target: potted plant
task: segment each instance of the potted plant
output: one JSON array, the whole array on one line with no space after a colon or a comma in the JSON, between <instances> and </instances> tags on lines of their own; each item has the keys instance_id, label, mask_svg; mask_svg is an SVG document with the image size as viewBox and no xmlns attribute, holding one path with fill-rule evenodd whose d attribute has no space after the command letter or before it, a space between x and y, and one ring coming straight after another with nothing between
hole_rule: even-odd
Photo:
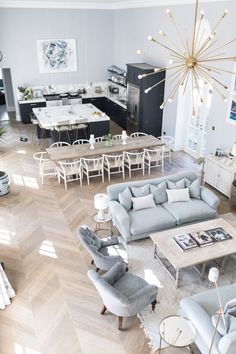
<instances>
[{"instance_id":1,"label":"potted plant","mask_svg":"<svg viewBox=\"0 0 236 354\"><path fill-rule=\"evenodd\" d=\"M0 171L0 196L2 196L8 193L9 191L9 179L8 174L4 171ZM3 127L0 126L0 142L3 141L4 141L4 135L6 134L7 130Z\"/></svg>"},{"instance_id":2,"label":"potted plant","mask_svg":"<svg viewBox=\"0 0 236 354\"><path fill-rule=\"evenodd\" d=\"M108 146L112 146L112 136L109 132L106 136L105 134L104 137L103 136L105 143L105 145Z\"/></svg>"},{"instance_id":3,"label":"potted plant","mask_svg":"<svg viewBox=\"0 0 236 354\"><path fill-rule=\"evenodd\" d=\"M19 86L18 89L18 96L19 100L31 100L33 97L33 92L31 88Z\"/></svg>"}]
</instances>

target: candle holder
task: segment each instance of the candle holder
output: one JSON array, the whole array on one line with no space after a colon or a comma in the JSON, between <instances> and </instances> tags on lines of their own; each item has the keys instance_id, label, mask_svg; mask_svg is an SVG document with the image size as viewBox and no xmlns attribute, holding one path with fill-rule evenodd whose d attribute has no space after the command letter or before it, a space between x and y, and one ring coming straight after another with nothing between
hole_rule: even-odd
<instances>
[{"instance_id":1,"label":"candle holder","mask_svg":"<svg viewBox=\"0 0 236 354\"><path fill-rule=\"evenodd\" d=\"M125 130L123 130L122 133L122 145L127 145L127 138L128 138L127 134Z\"/></svg>"},{"instance_id":2,"label":"candle holder","mask_svg":"<svg viewBox=\"0 0 236 354\"><path fill-rule=\"evenodd\" d=\"M95 145L95 139L93 134L91 134L90 137L89 141L90 145L90 149L93 150L95 149L94 143Z\"/></svg>"}]
</instances>

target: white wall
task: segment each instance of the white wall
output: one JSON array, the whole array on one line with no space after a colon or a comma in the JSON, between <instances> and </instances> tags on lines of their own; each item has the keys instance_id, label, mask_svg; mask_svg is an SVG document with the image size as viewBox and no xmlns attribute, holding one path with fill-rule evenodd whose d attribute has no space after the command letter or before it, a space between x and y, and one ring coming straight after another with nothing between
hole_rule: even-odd
<instances>
[{"instance_id":1,"label":"white wall","mask_svg":"<svg viewBox=\"0 0 236 354\"><path fill-rule=\"evenodd\" d=\"M106 68L113 62L113 50L112 46L113 36L113 15L111 10L91 10L57 9L12 9L0 8L0 46L4 56L0 67L6 67L11 69L14 92L18 86L32 86L54 84L65 84L95 81L104 81L107 76ZM36 39L47 39L48 38L75 38L77 42L78 71L71 73L65 73L39 74L36 47Z\"/></svg>"},{"instance_id":2,"label":"white wall","mask_svg":"<svg viewBox=\"0 0 236 354\"><path fill-rule=\"evenodd\" d=\"M168 18L165 13L167 7L152 7L148 8L120 10L114 12L114 42L113 46L115 62L123 68L127 62L137 62L145 61L151 64L158 65L167 65L165 52L156 45L147 41L147 36L152 35L161 39L158 33L160 29L166 32L173 41L177 44L179 43L176 33ZM213 93L212 108L210 114L210 118L208 142L208 152L214 152L217 146L229 148L236 139L236 127L226 122L226 117L228 109L228 104L223 102L218 95ZM221 1L209 4L204 4L200 1L200 9L206 10L206 16L212 27L218 18L227 7L229 10L229 14L218 31L219 45L236 37L235 17L236 9L236 2ZM194 5L180 5L171 7L173 13L183 32L189 33L193 21ZM177 96L174 101L166 107L164 111L163 130L168 135L175 135L176 127L177 101ZM219 77L227 84L231 84L231 75L224 74ZM141 57L136 54L137 49L143 49L150 54ZM227 48L226 53L236 53L236 45L234 44ZM224 63L224 68L231 70L231 66ZM166 89L166 93L168 93L169 88L167 84ZM181 129L178 124L177 130ZM215 131L211 130L214 125Z\"/></svg>"}]
</instances>

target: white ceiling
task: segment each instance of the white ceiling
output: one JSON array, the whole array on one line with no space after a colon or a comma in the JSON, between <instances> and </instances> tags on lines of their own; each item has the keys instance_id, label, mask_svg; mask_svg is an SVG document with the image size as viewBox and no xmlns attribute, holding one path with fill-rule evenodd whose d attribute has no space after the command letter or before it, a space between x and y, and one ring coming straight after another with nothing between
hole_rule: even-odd
<instances>
[{"instance_id":1,"label":"white ceiling","mask_svg":"<svg viewBox=\"0 0 236 354\"><path fill-rule=\"evenodd\" d=\"M141 7L158 6L166 6L180 4L184 4L195 3L195 0L0 0L0 7L21 8L66 8L99 9L120 9ZM204 3L224 1L227 2L236 0L200 0L200 2Z\"/></svg>"}]
</instances>

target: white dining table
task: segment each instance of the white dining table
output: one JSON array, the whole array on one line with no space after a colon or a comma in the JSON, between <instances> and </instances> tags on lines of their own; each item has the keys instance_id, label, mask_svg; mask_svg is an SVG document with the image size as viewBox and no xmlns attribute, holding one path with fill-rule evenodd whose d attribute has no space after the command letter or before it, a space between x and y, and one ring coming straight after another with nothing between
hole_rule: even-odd
<instances>
[{"instance_id":1,"label":"white dining table","mask_svg":"<svg viewBox=\"0 0 236 354\"><path fill-rule=\"evenodd\" d=\"M46 129L50 129L56 126L63 125L67 122L67 124L79 124L85 123L87 124L97 122L108 121L111 119L107 115L92 104L88 103L89 104L78 104L73 106L69 105L54 107L49 107L33 108L33 112L39 123L42 128Z\"/></svg>"}]
</instances>

